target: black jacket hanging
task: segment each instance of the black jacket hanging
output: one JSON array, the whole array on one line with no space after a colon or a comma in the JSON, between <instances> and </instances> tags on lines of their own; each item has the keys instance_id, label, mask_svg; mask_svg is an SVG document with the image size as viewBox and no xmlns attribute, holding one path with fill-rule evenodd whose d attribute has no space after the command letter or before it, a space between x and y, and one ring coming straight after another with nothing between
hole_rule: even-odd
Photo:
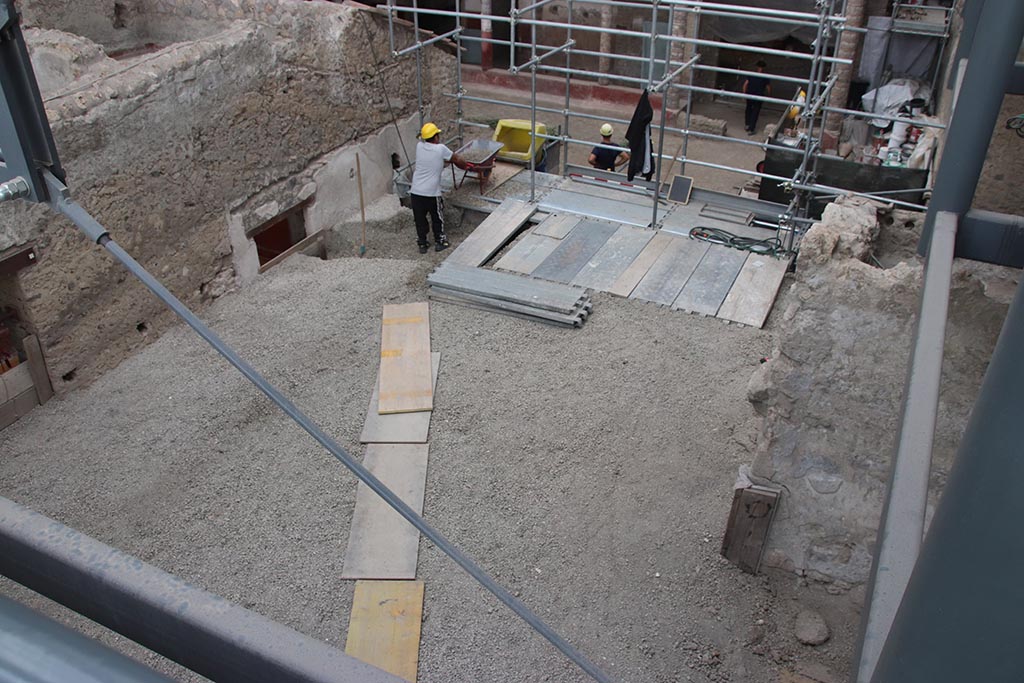
<instances>
[{"instance_id":1,"label":"black jacket hanging","mask_svg":"<svg viewBox=\"0 0 1024 683\"><path fill-rule=\"evenodd\" d=\"M630 158L626 177L631 181L638 174L644 175L649 181L654 171L654 163L650 135L650 125L653 118L653 110L650 104L647 90L645 89L642 94L634 112L626 133L626 138L629 143L630 151Z\"/></svg>"}]
</instances>

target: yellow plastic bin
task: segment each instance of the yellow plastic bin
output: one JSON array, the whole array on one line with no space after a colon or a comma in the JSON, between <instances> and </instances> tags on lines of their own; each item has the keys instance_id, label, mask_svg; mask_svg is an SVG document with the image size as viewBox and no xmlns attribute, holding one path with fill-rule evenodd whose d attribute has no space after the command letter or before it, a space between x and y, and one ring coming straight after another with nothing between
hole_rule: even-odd
<instances>
[{"instance_id":1,"label":"yellow plastic bin","mask_svg":"<svg viewBox=\"0 0 1024 683\"><path fill-rule=\"evenodd\" d=\"M497 154L497 158L523 163L529 163L530 157L534 150L534 137L530 132L531 121L520 119L500 119L497 124L495 131L492 137L494 141L503 143L504 147ZM536 134L546 135L546 125L538 121L534 130ZM538 150L536 163L540 162L540 150ZM539 147L543 149L543 143Z\"/></svg>"}]
</instances>

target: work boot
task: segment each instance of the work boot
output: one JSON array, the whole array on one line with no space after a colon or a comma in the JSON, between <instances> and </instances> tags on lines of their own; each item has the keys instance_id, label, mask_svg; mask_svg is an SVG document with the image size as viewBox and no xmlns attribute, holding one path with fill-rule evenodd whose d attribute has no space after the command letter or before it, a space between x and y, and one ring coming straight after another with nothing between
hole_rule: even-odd
<instances>
[{"instance_id":1,"label":"work boot","mask_svg":"<svg viewBox=\"0 0 1024 683\"><path fill-rule=\"evenodd\" d=\"M435 246L436 251L440 252L446 249L450 246L449 240L443 235L440 240L438 240Z\"/></svg>"},{"instance_id":2,"label":"work boot","mask_svg":"<svg viewBox=\"0 0 1024 683\"><path fill-rule=\"evenodd\" d=\"M429 246L428 244L424 243L420 243L419 245L418 243L419 252L420 254L424 254L428 252Z\"/></svg>"}]
</instances>

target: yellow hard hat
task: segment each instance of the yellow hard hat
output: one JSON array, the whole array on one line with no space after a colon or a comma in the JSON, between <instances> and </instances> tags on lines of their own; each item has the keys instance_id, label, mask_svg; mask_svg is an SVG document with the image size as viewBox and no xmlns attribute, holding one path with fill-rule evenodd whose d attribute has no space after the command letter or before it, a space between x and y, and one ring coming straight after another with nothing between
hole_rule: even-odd
<instances>
[{"instance_id":1,"label":"yellow hard hat","mask_svg":"<svg viewBox=\"0 0 1024 683\"><path fill-rule=\"evenodd\" d=\"M440 132L439 128L432 122L427 122L421 129L421 139L425 140L430 140Z\"/></svg>"},{"instance_id":2,"label":"yellow hard hat","mask_svg":"<svg viewBox=\"0 0 1024 683\"><path fill-rule=\"evenodd\" d=\"M613 134L613 128L610 124L606 123L600 127L600 132L602 136L609 137Z\"/></svg>"}]
</instances>

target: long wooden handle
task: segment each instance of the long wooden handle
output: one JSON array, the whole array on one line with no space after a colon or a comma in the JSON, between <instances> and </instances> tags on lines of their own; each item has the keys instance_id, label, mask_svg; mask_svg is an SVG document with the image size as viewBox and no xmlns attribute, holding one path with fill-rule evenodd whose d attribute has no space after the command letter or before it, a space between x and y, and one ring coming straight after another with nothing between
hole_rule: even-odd
<instances>
[{"instance_id":1,"label":"long wooden handle","mask_svg":"<svg viewBox=\"0 0 1024 683\"><path fill-rule=\"evenodd\" d=\"M357 179L359 187L359 193L361 213L362 235L362 239L361 246L365 247L366 241L366 233L365 210L363 188L361 173L361 167L359 154L356 152Z\"/></svg>"}]
</instances>

